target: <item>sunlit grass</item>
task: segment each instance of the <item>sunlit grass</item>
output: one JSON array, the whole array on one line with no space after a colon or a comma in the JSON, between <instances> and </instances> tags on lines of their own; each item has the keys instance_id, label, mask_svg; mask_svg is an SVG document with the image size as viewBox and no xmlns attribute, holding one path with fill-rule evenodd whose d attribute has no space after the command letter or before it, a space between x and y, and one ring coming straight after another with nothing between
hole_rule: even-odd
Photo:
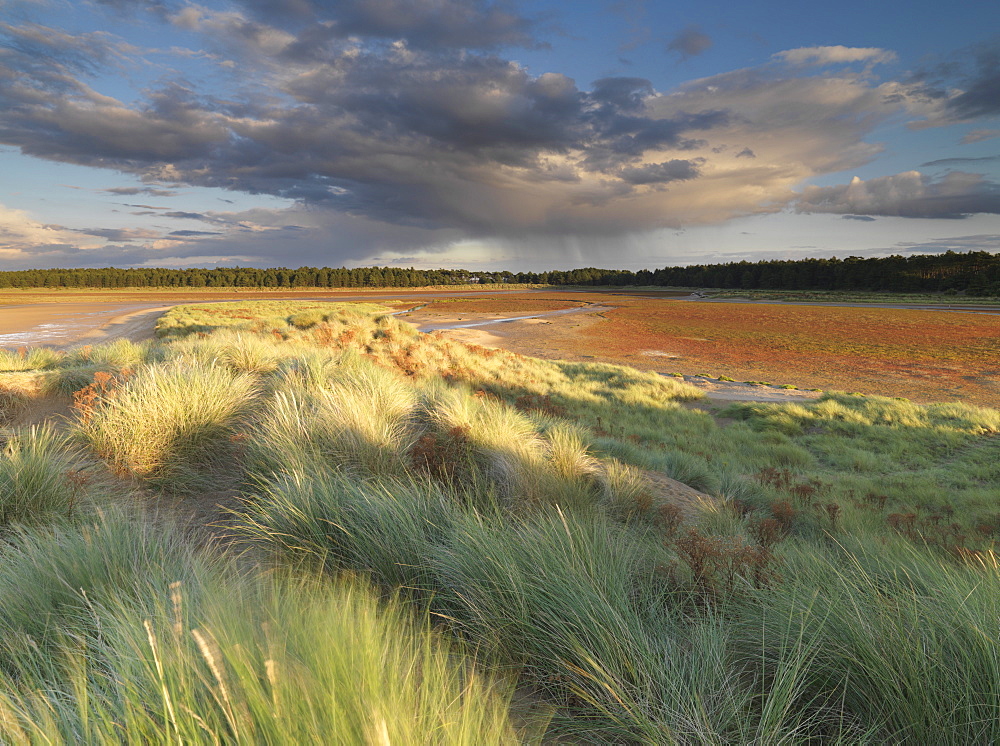
<instances>
[{"instance_id":1,"label":"sunlit grass","mask_svg":"<svg viewBox=\"0 0 1000 746\"><path fill-rule=\"evenodd\" d=\"M259 388L257 380L248 374L233 372L219 365L188 358L178 358L168 362L145 367L99 397L90 409L82 412L78 427L79 433L92 449L121 474L148 480L166 488L183 489L211 480L210 471L231 466L233 438L254 409L254 400Z\"/></svg>"},{"instance_id":2,"label":"sunlit grass","mask_svg":"<svg viewBox=\"0 0 1000 746\"><path fill-rule=\"evenodd\" d=\"M49 429L3 432L0 497L16 507L0 524L0 740L10 742L512 743L530 741L546 726L545 742L634 743L991 743L1000 703L995 541L1000 537L1000 412L982 408L833 393L799 404L739 403L716 416L683 406L700 392L671 379L614 365L541 361L421 334L380 309L308 302L177 310L165 316L165 338L149 345L118 344L53 355L18 355L0 382L13 395L10 412L51 391L77 392L68 437ZM193 540L166 520L110 507L130 492L128 502L185 506L224 491L236 507ZM658 488L666 476L703 492L680 507ZM515 732L509 714L515 684L527 702L513 707L536 730Z\"/></svg>"}]
</instances>

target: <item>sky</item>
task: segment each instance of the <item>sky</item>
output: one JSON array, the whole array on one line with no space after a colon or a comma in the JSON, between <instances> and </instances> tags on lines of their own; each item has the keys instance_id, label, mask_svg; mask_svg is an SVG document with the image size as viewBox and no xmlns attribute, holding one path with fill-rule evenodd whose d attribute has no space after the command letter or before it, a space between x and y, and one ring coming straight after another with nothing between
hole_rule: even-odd
<instances>
[{"instance_id":1,"label":"sky","mask_svg":"<svg viewBox=\"0 0 1000 746\"><path fill-rule=\"evenodd\" d=\"M0 0L0 270L67 267L386 266L533 271L591 266L636 269L700 263L1000 249L1000 16L994 4L977 0L805 3L800 0L592 0L527 2L479 0Z\"/></svg>"}]
</instances>

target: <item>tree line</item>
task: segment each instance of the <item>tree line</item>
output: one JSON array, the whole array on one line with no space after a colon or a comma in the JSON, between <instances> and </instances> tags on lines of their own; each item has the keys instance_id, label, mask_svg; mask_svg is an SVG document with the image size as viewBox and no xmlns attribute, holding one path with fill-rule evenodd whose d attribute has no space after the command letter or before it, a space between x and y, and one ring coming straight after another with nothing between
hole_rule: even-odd
<instances>
[{"instance_id":1,"label":"tree line","mask_svg":"<svg viewBox=\"0 0 1000 746\"><path fill-rule=\"evenodd\" d=\"M735 289L796 290L856 290L890 292L960 292L978 296L1000 296L1000 255L984 251L963 253L949 251L943 254L883 257L879 258L819 258L679 266L634 272L591 268L559 272L542 273L537 281L553 284L598 285L641 285Z\"/></svg>"},{"instance_id":2,"label":"tree line","mask_svg":"<svg viewBox=\"0 0 1000 746\"><path fill-rule=\"evenodd\" d=\"M57 287L82 288L167 287L324 288L409 287L479 283L533 283L555 285L627 286L632 285L722 288L726 289L853 290L896 292L961 292L977 296L1000 295L1000 255L984 251L961 253L950 251L940 254L862 258L819 258L679 266L637 271L590 268L543 272L477 272L461 269L418 270L387 267L338 268L316 267L255 269L242 267L206 269L120 268L22 270L0 272L0 287Z\"/></svg>"},{"instance_id":3,"label":"tree line","mask_svg":"<svg viewBox=\"0 0 1000 746\"><path fill-rule=\"evenodd\" d=\"M410 287L483 283L537 282L537 280L519 279L525 275L508 272L473 272L461 269L420 270L385 267L340 268L314 267L261 269L241 267L227 268L190 268L186 269L138 268L41 269L0 272L0 287L36 288L42 287L92 288L156 287L325 288Z\"/></svg>"}]
</instances>

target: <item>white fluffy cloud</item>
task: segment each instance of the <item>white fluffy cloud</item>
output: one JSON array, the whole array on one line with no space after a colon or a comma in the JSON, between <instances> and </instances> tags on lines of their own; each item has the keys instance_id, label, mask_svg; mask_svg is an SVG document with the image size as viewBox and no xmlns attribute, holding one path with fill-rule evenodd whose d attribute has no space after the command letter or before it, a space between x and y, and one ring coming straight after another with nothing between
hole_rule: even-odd
<instances>
[{"instance_id":1,"label":"white fluffy cloud","mask_svg":"<svg viewBox=\"0 0 1000 746\"><path fill-rule=\"evenodd\" d=\"M79 234L61 227L43 224L34 219L25 211L6 207L0 204L0 256L6 260L17 259L38 251L40 247L53 247L76 246L81 244L81 238ZM100 246L104 241L83 239L82 248Z\"/></svg>"}]
</instances>

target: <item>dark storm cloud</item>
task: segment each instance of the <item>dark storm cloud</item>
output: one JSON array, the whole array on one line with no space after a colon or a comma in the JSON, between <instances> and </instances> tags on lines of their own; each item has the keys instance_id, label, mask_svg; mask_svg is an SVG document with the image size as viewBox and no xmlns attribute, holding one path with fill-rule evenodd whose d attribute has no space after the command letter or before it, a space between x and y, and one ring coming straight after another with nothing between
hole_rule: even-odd
<instances>
[{"instance_id":1,"label":"dark storm cloud","mask_svg":"<svg viewBox=\"0 0 1000 746\"><path fill-rule=\"evenodd\" d=\"M350 0L341 3L241 1L222 10L195 3L155 4L119 1L115 8L148 9L199 41L208 52L233 83L225 101L180 79L155 84L135 104L115 100L88 87L92 70L55 44L9 45L7 77L0 73L0 141L39 157L117 170L150 184L195 185L286 198L341 219L366 220L364 231L375 236L373 222L433 232L448 228L462 237L519 237L562 233L619 234L782 209L795 185L807 176L857 166L874 156L878 148L863 141L872 126L900 108L884 104L876 86L853 75L839 79L828 67L837 62L872 58L874 51L822 47L798 52L827 66L823 80L785 67L715 76L662 95L643 77L605 77L587 86L559 73L536 74L488 49L529 42L531 24L508 5L481 0ZM237 227L226 217L164 209L164 217ZM95 46L102 38L67 43Z\"/></svg>"},{"instance_id":2,"label":"dark storm cloud","mask_svg":"<svg viewBox=\"0 0 1000 746\"><path fill-rule=\"evenodd\" d=\"M978 48L975 58L975 70L963 80L963 92L949 100L949 108L957 116L964 119L991 116L1000 113L1000 41Z\"/></svg>"},{"instance_id":3,"label":"dark storm cloud","mask_svg":"<svg viewBox=\"0 0 1000 746\"><path fill-rule=\"evenodd\" d=\"M672 38L667 44L667 49L678 54L683 58L688 58L704 53L712 46L712 39L696 25L689 25Z\"/></svg>"},{"instance_id":4,"label":"dark storm cloud","mask_svg":"<svg viewBox=\"0 0 1000 746\"><path fill-rule=\"evenodd\" d=\"M52 92L46 85L0 84L0 140L32 155L79 164L113 168L152 181L183 183L272 195L401 224L429 228L450 226L487 234L523 229L524 211L511 195L516 181L537 186L574 184L589 172L604 177L606 186L595 186L569 202L553 193L553 202L598 204L628 193L629 181L620 181L619 172L655 150L695 148L703 142L690 136L727 124L729 113L719 110L674 111L668 116L652 114L646 103L657 95L648 79L604 77L588 91L556 72L533 77L522 66L490 54L436 53L396 47L337 52L329 61L291 68L275 78L274 95L222 102L173 82L151 92L141 105L127 106L92 92L79 82L70 94ZM563 218L530 217L539 230L561 229ZM169 213L165 216L205 220L204 215ZM212 20L200 16L188 20L195 28ZM20 53L13 54L13 64L29 65ZM502 168L513 169L505 186Z\"/></svg>"},{"instance_id":5,"label":"dark storm cloud","mask_svg":"<svg viewBox=\"0 0 1000 746\"><path fill-rule=\"evenodd\" d=\"M208 157L228 140L230 132L217 113L206 109L192 92L177 84L172 84L151 93L143 105L129 107L93 91L61 68L57 53L35 57L26 52L16 51L7 57L8 73L0 73L0 142L19 147L26 154L83 165L111 168L133 173L146 173L152 164ZM40 64L45 70L36 74L35 70Z\"/></svg>"},{"instance_id":6,"label":"dark storm cloud","mask_svg":"<svg viewBox=\"0 0 1000 746\"><path fill-rule=\"evenodd\" d=\"M682 181L697 178L701 173L699 167L705 159L687 160L674 159L667 162L652 164L648 164L638 167L624 169L620 177L628 183L635 185L663 184L675 181Z\"/></svg>"},{"instance_id":7,"label":"dark storm cloud","mask_svg":"<svg viewBox=\"0 0 1000 746\"><path fill-rule=\"evenodd\" d=\"M939 178L932 178L918 172L914 171L864 181L856 178L848 185L825 187L808 187L795 205L798 212L846 214L865 216L890 216L914 218L961 219L977 213L1000 214L1000 186L978 174L951 172Z\"/></svg>"},{"instance_id":8,"label":"dark storm cloud","mask_svg":"<svg viewBox=\"0 0 1000 746\"><path fill-rule=\"evenodd\" d=\"M872 222L877 220L877 218L869 216L863 215L858 215L848 214L846 215L842 215L841 218L851 220L865 222Z\"/></svg>"},{"instance_id":9,"label":"dark storm cloud","mask_svg":"<svg viewBox=\"0 0 1000 746\"><path fill-rule=\"evenodd\" d=\"M929 119L934 124L944 124L990 117L1000 114L1000 36L991 41L961 50L944 60L915 71L905 82L909 99L937 105L938 109ZM968 142L976 141L973 136Z\"/></svg>"}]
</instances>

